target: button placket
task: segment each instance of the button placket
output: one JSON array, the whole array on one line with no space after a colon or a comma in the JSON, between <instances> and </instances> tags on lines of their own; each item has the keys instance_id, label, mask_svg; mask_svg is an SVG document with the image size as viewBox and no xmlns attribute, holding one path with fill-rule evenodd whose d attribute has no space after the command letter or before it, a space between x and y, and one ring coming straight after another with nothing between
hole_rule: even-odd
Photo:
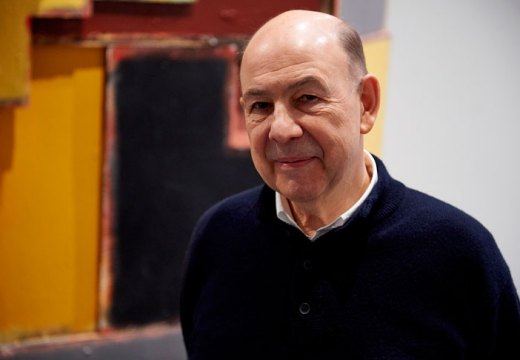
<instances>
[{"instance_id":1,"label":"button placket","mask_svg":"<svg viewBox=\"0 0 520 360\"><path fill-rule=\"evenodd\" d=\"M300 317L309 317L312 309L311 305L313 298L313 289L316 284L316 264L314 261L314 257L311 244L301 253L300 262L300 268L297 272L299 279L298 293L299 303L295 304L297 308L297 312Z\"/></svg>"}]
</instances>

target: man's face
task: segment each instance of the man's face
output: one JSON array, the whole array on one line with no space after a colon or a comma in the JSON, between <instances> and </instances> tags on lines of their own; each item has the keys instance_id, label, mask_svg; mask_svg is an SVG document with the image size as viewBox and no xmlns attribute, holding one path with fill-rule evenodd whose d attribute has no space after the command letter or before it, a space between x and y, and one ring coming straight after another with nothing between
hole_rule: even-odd
<instances>
[{"instance_id":1,"label":"man's face","mask_svg":"<svg viewBox=\"0 0 520 360\"><path fill-rule=\"evenodd\" d=\"M335 36L314 34L311 40L295 36L293 41L283 34L277 37L271 34L268 38L253 39L245 53L241 70L242 97L241 102L245 113L246 125L250 141L252 158L257 170L266 183L293 202L307 202L318 201L338 192L338 187L347 187L354 181L363 149L360 127L360 118L363 111L357 86L349 71L347 56Z\"/></svg>"}]
</instances>

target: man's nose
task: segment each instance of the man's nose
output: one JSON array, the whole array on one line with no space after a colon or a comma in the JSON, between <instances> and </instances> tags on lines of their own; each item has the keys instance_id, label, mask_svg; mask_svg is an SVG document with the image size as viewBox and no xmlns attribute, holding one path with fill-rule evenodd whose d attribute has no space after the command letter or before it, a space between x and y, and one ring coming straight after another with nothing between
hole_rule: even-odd
<instances>
[{"instance_id":1,"label":"man's nose","mask_svg":"<svg viewBox=\"0 0 520 360\"><path fill-rule=\"evenodd\" d=\"M269 133L269 139L279 143L285 143L292 139L300 137L303 135L303 130L295 118L284 105L275 107L273 114L273 117Z\"/></svg>"}]
</instances>

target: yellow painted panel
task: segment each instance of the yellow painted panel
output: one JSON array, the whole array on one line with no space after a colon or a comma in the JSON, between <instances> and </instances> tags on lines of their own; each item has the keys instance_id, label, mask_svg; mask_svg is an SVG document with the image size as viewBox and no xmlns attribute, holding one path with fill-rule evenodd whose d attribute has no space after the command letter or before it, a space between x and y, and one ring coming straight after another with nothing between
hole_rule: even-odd
<instances>
[{"instance_id":1,"label":"yellow painted panel","mask_svg":"<svg viewBox=\"0 0 520 360\"><path fill-rule=\"evenodd\" d=\"M76 9L80 10L88 4L89 0L38 0L38 11L43 12L59 10L64 9Z\"/></svg>"},{"instance_id":2,"label":"yellow painted panel","mask_svg":"<svg viewBox=\"0 0 520 360\"><path fill-rule=\"evenodd\" d=\"M28 15L31 9L31 3L13 1L9 0L0 0L0 41L1 45L0 66L0 103L20 101L26 97L29 91L28 83L29 79L29 44Z\"/></svg>"},{"instance_id":3,"label":"yellow painted panel","mask_svg":"<svg viewBox=\"0 0 520 360\"><path fill-rule=\"evenodd\" d=\"M29 21L31 15L58 13L66 14L66 12L77 15L89 7L90 0L0 0L0 42L1 46L0 65L0 104L20 103L26 100L30 92L29 84L30 76L30 36Z\"/></svg>"},{"instance_id":4,"label":"yellow painted panel","mask_svg":"<svg viewBox=\"0 0 520 360\"><path fill-rule=\"evenodd\" d=\"M94 330L96 323L98 250L100 211L101 134L104 78L103 49L60 46L41 46L33 48L34 75L31 82L32 96L30 105L25 108L0 108L0 342L45 334Z\"/></svg>"},{"instance_id":5,"label":"yellow painted panel","mask_svg":"<svg viewBox=\"0 0 520 360\"><path fill-rule=\"evenodd\" d=\"M384 118L386 99L385 93L387 86L389 59L390 40L386 38L380 38L378 39L370 39L364 41L364 47L368 70L371 73L377 76L380 81L381 89L381 104L378 117L375 125L371 132L365 137L365 148L376 155L381 156L382 148L382 137L384 126Z\"/></svg>"}]
</instances>

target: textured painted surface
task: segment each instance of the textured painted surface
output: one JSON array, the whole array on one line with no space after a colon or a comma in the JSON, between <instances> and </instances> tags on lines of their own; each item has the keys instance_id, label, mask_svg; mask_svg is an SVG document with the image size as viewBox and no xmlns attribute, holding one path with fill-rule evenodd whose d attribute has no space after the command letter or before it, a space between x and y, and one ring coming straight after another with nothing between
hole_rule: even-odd
<instances>
[{"instance_id":1,"label":"textured painted surface","mask_svg":"<svg viewBox=\"0 0 520 360\"><path fill-rule=\"evenodd\" d=\"M0 0L0 41L2 47L0 59L0 104L18 104L26 102L30 91L29 85L30 69L30 31L29 22L31 16L79 16L87 14L90 8L90 0L19 0L15 1L7 0Z\"/></svg>"},{"instance_id":2,"label":"textured painted surface","mask_svg":"<svg viewBox=\"0 0 520 360\"><path fill-rule=\"evenodd\" d=\"M96 1L116 1L139 2L158 3L192 3L198 0L93 0Z\"/></svg>"},{"instance_id":3,"label":"textured painted surface","mask_svg":"<svg viewBox=\"0 0 520 360\"><path fill-rule=\"evenodd\" d=\"M19 103L24 101L29 91L28 81L29 79L29 34L27 23L28 15L34 7L29 3L20 3L7 0L0 0L0 43L2 43L2 47L0 59L0 105L7 103Z\"/></svg>"},{"instance_id":4,"label":"textured painted surface","mask_svg":"<svg viewBox=\"0 0 520 360\"><path fill-rule=\"evenodd\" d=\"M20 0L16 1L8 0L0 0L0 41L2 48L0 59L0 105L11 104L20 104L26 102L30 91L29 83L30 71L30 33L29 22L31 16L79 16L87 13L90 7L90 0Z\"/></svg>"},{"instance_id":5,"label":"textured painted surface","mask_svg":"<svg viewBox=\"0 0 520 360\"><path fill-rule=\"evenodd\" d=\"M32 97L30 105L24 108L0 108L0 342L45 334L95 330L96 321L98 236L99 226L100 177L103 71L103 53L102 49L56 46L33 47Z\"/></svg>"},{"instance_id":6,"label":"textured painted surface","mask_svg":"<svg viewBox=\"0 0 520 360\"><path fill-rule=\"evenodd\" d=\"M90 0L32 0L36 2L37 9L37 14L45 15L47 13L66 12L79 13L88 7Z\"/></svg>"},{"instance_id":7,"label":"textured painted surface","mask_svg":"<svg viewBox=\"0 0 520 360\"><path fill-rule=\"evenodd\" d=\"M34 34L38 36L81 37L91 38L109 34L161 33L171 35L190 35L225 36L248 35L255 31L261 24L273 16L283 11L296 8L315 10L320 10L322 6L322 0L295 0L273 1L241 0L199 0L192 4L170 4L110 1L93 1L93 16L83 19L35 19L33 26Z\"/></svg>"},{"instance_id":8,"label":"textured painted surface","mask_svg":"<svg viewBox=\"0 0 520 360\"><path fill-rule=\"evenodd\" d=\"M232 44L210 47L202 43L182 46L164 43L142 41L110 48L107 56L108 78L106 147L107 154L105 165L112 164L106 173L104 184L112 184L103 195L105 213L103 229L113 229L112 233L103 231L101 327L112 326L140 325L158 321L175 321L178 317L178 303L182 262L193 226L202 212L213 203L225 196L258 183L258 176L251 163L248 154L232 151L226 146L230 118L239 116L235 59L237 48ZM116 226L105 223L111 220Z\"/></svg>"}]
</instances>

